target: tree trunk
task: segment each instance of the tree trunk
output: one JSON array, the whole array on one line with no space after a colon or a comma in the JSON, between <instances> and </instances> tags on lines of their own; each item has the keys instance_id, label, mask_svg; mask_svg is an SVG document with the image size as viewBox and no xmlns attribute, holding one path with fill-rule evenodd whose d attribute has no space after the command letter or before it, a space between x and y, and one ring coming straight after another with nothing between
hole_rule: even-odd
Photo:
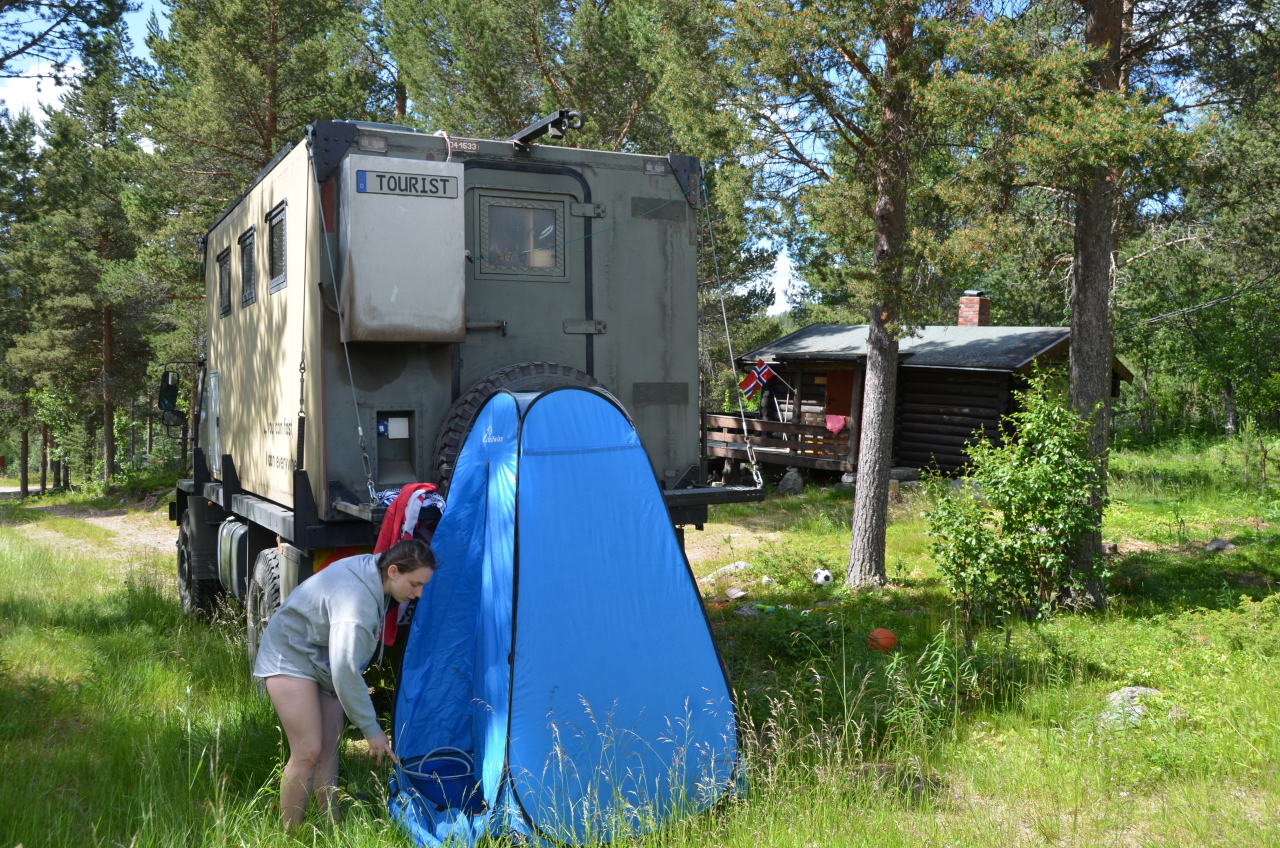
<instances>
[{"instance_id":1,"label":"tree trunk","mask_svg":"<svg viewBox=\"0 0 1280 848\"><path fill-rule=\"evenodd\" d=\"M873 305L869 329L862 416L850 553L845 585L855 588L883 585L886 581L885 544L897 374L898 342L886 329L887 311Z\"/></svg>"},{"instance_id":2,"label":"tree trunk","mask_svg":"<svg viewBox=\"0 0 1280 848\"><path fill-rule=\"evenodd\" d=\"M1097 166L1083 175L1076 193L1076 207L1071 298L1070 397L1071 407L1091 424L1089 443L1094 457L1102 457L1105 486L1105 461L1109 437L1113 344L1109 298L1113 270L1114 234L1118 211L1120 173L1108 166ZM1101 91L1119 91L1123 82L1120 53L1124 32L1125 0L1086 0L1083 4L1085 11L1085 39L1088 47L1102 51L1101 57L1089 65L1089 87ZM1082 588L1083 596L1064 586L1064 602L1074 606L1103 607L1106 603L1105 587L1095 574L1101 548L1101 522L1078 543L1071 580Z\"/></svg>"},{"instance_id":3,"label":"tree trunk","mask_svg":"<svg viewBox=\"0 0 1280 848\"><path fill-rule=\"evenodd\" d=\"M48 429L47 424L41 423L40 428L40 456L39 485L40 495L43 496L47 493L48 487L48 470L49 460Z\"/></svg>"},{"instance_id":4,"label":"tree trunk","mask_svg":"<svg viewBox=\"0 0 1280 848\"><path fill-rule=\"evenodd\" d=\"M64 457L62 464L62 487L65 489L69 489L71 484L70 471L70 463L68 458Z\"/></svg>"},{"instance_id":5,"label":"tree trunk","mask_svg":"<svg viewBox=\"0 0 1280 848\"><path fill-rule=\"evenodd\" d=\"M28 420L29 410L29 401L24 394L20 404L21 421L19 455L19 480L20 496L24 498L28 497L30 493L29 478L30 445Z\"/></svg>"},{"instance_id":6,"label":"tree trunk","mask_svg":"<svg viewBox=\"0 0 1280 848\"><path fill-rule=\"evenodd\" d=\"M145 450L149 462L154 452L154 420L149 414L146 420L146 431Z\"/></svg>"},{"instance_id":7,"label":"tree trunk","mask_svg":"<svg viewBox=\"0 0 1280 848\"><path fill-rule=\"evenodd\" d=\"M53 458L50 462L50 466L52 482L52 487L56 489L62 485L62 462L60 458ZM59 454L59 446L56 440L50 436L51 457Z\"/></svg>"},{"instance_id":8,"label":"tree trunk","mask_svg":"<svg viewBox=\"0 0 1280 848\"><path fill-rule=\"evenodd\" d=\"M185 473L187 469L194 467L194 449L198 440L198 418L200 410L199 405L203 388L204 375L202 371L197 371L195 378L191 382L188 409L189 413L180 431L180 449L179 470Z\"/></svg>"},{"instance_id":9,"label":"tree trunk","mask_svg":"<svg viewBox=\"0 0 1280 848\"><path fill-rule=\"evenodd\" d=\"M1223 378L1223 393L1226 434L1234 435L1238 432L1239 424L1234 386L1230 379Z\"/></svg>"},{"instance_id":10,"label":"tree trunk","mask_svg":"<svg viewBox=\"0 0 1280 848\"><path fill-rule=\"evenodd\" d=\"M268 7L268 33L265 53L267 58L263 68L267 83L264 110L262 115L263 127L261 138L262 152L262 161L260 167L265 167L275 155L275 142L279 127L280 105L279 61L281 54L281 39L279 31L280 6L272 2Z\"/></svg>"},{"instance_id":11,"label":"tree trunk","mask_svg":"<svg viewBox=\"0 0 1280 848\"><path fill-rule=\"evenodd\" d=\"M395 103L394 112L394 118L401 118L407 114L407 90L405 85L402 80L398 66L394 86Z\"/></svg>"},{"instance_id":12,"label":"tree trunk","mask_svg":"<svg viewBox=\"0 0 1280 848\"><path fill-rule=\"evenodd\" d=\"M855 588L886 583L885 542L898 365L898 344L893 325L898 317L894 304L900 296L907 229L906 207L912 119L911 87L898 71L899 58L912 48L914 21L904 6L883 40L886 46L881 100L882 124L887 131L876 149L876 202L874 210L874 261L877 302L870 306L862 420L849 561L845 585Z\"/></svg>"},{"instance_id":13,"label":"tree trunk","mask_svg":"<svg viewBox=\"0 0 1280 848\"><path fill-rule=\"evenodd\" d=\"M83 474L86 482L90 481L94 474L95 466L94 459L96 447L96 439L97 435L93 430L94 420L92 416L86 421L85 428L86 437L84 444L84 459Z\"/></svg>"},{"instance_id":14,"label":"tree trunk","mask_svg":"<svg viewBox=\"0 0 1280 848\"><path fill-rule=\"evenodd\" d=\"M112 397L111 378L113 371L113 317L110 307L103 309L102 346L103 438L104 482L109 484L115 475L115 448L114 417L115 409Z\"/></svg>"}]
</instances>

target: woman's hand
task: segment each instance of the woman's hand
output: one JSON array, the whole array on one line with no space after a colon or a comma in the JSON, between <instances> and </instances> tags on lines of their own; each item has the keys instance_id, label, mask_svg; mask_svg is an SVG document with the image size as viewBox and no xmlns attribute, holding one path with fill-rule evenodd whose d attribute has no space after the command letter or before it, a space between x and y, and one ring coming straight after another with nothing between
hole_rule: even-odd
<instances>
[{"instance_id":1,"label":"woman's hand","mask_svg":"<svg viewBox=\"0 0 1280 848\"><path fill-rule=\"evenodd\" d=\"M380 765L384 757L389 757L391 761L398 764L400 762L393 752L387 735L383 731L379 731L375 736L368 739L370 753Z\"/></svg>"}]
</instances>

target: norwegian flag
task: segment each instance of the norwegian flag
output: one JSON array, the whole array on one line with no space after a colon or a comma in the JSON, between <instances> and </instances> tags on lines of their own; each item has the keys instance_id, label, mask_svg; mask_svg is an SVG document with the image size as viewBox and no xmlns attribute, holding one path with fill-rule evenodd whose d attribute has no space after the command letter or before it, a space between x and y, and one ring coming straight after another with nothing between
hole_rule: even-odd
<instances>
[{"instance_id":1,"label":"norwegian flag","mask_svg":"<svg viewBox=\"0 0 1280 848\"><path fill-rule=\"evenodd\" d=\"M770 367L761 359L751 371L750 370L738 385L746 398L750 398L771 379L776 376Z\"/></svg>"}]
</instances>

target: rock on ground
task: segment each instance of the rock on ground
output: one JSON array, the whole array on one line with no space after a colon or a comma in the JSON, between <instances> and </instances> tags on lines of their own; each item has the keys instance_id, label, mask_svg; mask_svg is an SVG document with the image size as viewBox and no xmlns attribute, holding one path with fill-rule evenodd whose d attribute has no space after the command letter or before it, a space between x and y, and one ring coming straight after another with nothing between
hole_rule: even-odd
<instances>
[{"instance_id":1,"label":"rock on ground","mask_svg":"<svg viewBox=\"0 0 1280 848\"><path fill-rule=\"evenodd\" d=\"M1140 723L1146 712L1146 708L1141 701L1145 698L1155 697L1161 694L1160 690L1148 687L1130 686L1112 692L1107 695L1108 705L1100 715L1100 721L1104 726L1115 727L1132 727Z\"/></svg>"},{"instance_id":2,"label":"rock on ground","mask_svg":"<svg viewBox=\"0 0 1280 848\"><path fill-rule=\"evenodd\" d=\"M777 490L780 494L797 495L803 493L805 486L805 482L796 468L788 468L777 485Z\"/></svg>"}]
</instances>

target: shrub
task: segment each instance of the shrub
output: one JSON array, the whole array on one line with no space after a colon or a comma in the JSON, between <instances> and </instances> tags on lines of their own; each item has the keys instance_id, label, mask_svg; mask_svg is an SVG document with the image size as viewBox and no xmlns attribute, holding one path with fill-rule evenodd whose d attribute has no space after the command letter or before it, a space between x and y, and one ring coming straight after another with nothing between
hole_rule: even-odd
<instances>
[{"instance_id":1,"label":"shrub","mask_svg":"<svg viewBox=\"0 0 1280 848\"><path fill-rule=\"evenodd\" d=\"M975 616L1040 618L1049 613L1065 589L1074 588L1071 564L1076 547L1096 527L1105 504L1104 466L1090 455L1087 439L1088 425L1068 407L1061 387L1050 375L1036 374L1021 397L1021 409L1002 420L1003 444L993 444L979 437L967 448L971 460L966 477L957 485L935 475L928 481L935 505L925 513L933 556L948 586L959 603L970 633Z\"/></svg>"}]
</instances>

